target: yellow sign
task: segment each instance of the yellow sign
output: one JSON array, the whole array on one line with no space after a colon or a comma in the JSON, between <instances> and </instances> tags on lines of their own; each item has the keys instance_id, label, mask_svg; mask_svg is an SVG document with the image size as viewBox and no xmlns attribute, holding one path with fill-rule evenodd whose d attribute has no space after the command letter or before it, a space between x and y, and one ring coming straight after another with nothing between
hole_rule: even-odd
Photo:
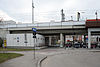
<instances>
[{"instance_id":1,"label":"yellow sign","mask_svg":"<svg viewBox=\"0 0 100 67\"><path fill-rule=\"evenodd\" d=\"M6 44L6 40L4 40L4 47L8 46Z\"/></svg>"}]
</instances>

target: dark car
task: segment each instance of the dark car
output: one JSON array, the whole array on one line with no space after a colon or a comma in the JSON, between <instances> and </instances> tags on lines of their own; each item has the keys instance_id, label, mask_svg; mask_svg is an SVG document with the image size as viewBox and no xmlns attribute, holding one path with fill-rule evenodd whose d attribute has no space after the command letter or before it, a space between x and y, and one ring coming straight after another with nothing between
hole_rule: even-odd
<instances>
[{"instance_id":1,"label":"dark car","mask_svg":"<svg viewBox=\"0 0 100 67\"><path fill-rule=\"evenodd\" d=\"M83 43L82 46L84 48L88 48L87 44L85 43Z\"/></svg>"},{"instance_id":2,"label":"dark car","mask_svg":"<svg viewBox=\"0 0 100 67\"><path fill-rule=\"evenodd\" d=\"M98 43L98 47L100 48L100 43Z\"/></svg>"},{"instance_id":3,"label":"dark car","mask_svg":"<svg viewBox=\"0 0 100 67\"><path fill-rule=\"evenodd\" d=\"M74 46L76 48L80 48L80 43L75 43Z\"/></svg>"},{"instance_id":4,"label":"dark car","mask_svg":"<svg viewBox=\"0 0 100 67\"><path fill-rule=\"evenodd\" d=\"M91 46L91 48L96 48L97 47L97 43L92 43Z\"/></svg>"},{"instance_id":5,"label":"dark car","mask_svg":"<svg viewBox=\"0 0 100 67\"><path fill-rule=\"evenodd\" d=\"M72 43L67 43L66 42L65 47L71 47L72 45Z\"/></svg>"}]
</instances>

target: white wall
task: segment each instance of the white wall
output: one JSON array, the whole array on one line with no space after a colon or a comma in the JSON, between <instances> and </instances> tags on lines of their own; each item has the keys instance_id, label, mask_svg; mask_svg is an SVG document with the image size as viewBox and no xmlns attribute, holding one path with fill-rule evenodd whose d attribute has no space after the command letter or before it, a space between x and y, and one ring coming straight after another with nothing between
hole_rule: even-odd
<instances>
[{"instance_id":1,"label":"white wall","mask_svg":"<svg viewBox=\"0 0 100 67\"><path fill-rule=\"evenodd\" d=\"M35 40L35 42L36 43L34 43L33 34L26 34L26 39L25 38L25 34L7 34L6 38L7 40L7 46L19 46L30 47L34 47L34 45L35 44L36 47L37 46L41 46L45 45L45 40L44 36L38 34L36 35L37 37ZM26 41L27 43L24 42Z\"/></svg>"},{"instance_id":2,"label":"white wall","mask_svg":"<svg viewBox=\"0 0 100 67\"><path fill-rule=\"evenodd\" d=\"M8 29L0 29L0 36L3 40L4 39L6 38L6 34L8 34L10 33L6 30Z\"/></svg>"}]
</instances>

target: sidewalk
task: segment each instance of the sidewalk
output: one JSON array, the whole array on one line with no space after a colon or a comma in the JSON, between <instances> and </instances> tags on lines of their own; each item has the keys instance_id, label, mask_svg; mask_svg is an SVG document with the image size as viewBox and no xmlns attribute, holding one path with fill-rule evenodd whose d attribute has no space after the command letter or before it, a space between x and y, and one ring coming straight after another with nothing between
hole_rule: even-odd
<instances>
[{"instance_id":1,"label":"sidewalk","mask_svg":"<svg viewBox=\"0 0 100 67\"><path fill-rule=\"evenodd\" d=\"M34 51L24 51L22 52L13 52L15 53L19 53L24 54L24 56L13 59L12 59L0 64L0 67L37 67L38 62L40 59L44 59L42 58L46 56L40 54L36 54L36 59L34 59Z\"/></svg>"}]
</instances>

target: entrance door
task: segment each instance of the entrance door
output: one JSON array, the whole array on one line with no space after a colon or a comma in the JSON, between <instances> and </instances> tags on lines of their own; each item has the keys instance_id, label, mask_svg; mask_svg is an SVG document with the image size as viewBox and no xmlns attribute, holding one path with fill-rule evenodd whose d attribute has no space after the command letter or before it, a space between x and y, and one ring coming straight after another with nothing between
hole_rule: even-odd
<instances>
[{"instance_id":1,"label":"entrance door","mask_svg":"<svg viewBox=\"0 0 100 67\"><path fill-rule=\"evenodd\" d=\"M45 45L48 46L49 46L49 37L45 37Z\"/></svg>"}]
</instances>

